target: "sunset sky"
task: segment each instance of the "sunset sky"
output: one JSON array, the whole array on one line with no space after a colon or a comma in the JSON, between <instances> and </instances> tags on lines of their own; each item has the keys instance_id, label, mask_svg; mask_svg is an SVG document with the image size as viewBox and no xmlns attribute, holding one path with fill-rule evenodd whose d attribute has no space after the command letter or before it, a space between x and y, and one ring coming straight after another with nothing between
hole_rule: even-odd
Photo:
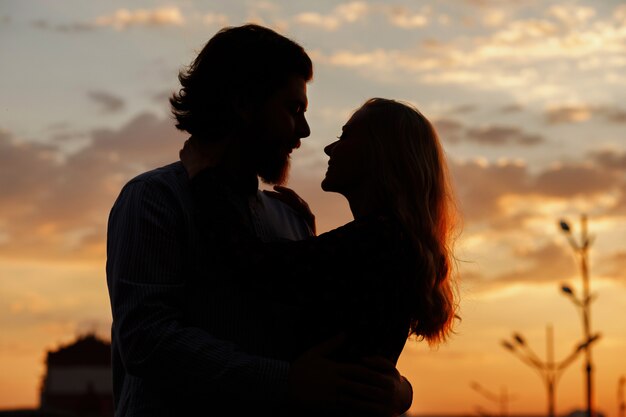
<instances>
[{"instance_id":1,"label":"sunset sky","mask_svg":"<svg viewBox=\"0 0 626 417\"><path fill-rule=\"evenodd\" d=\"M565 359L582 340L581 320L575 305L558 290L566 282L580 294L582 282L574 253L557 222L566 218L578 237L581 213L589 216L589 232L595 237L590 250L593 331L603 335L593 348L597 407L609 417L618 417L617 383L626 370L626 4L623 0L554 1L550 0L332 1L168 1L0 0L0 408L36 407L46 351L92 330L108 339L111 320L105 277L105 240L107 215L122 185L138 173L176 160L185 136L174 129L166 97L178 88L177 73L222 26L255 22L269 26L304 45L314 61L315 76L309 87L308 119L312 132L294 156L289 184L311 204L321 233L351 220L345 199L319 190L328 159L321 150L336 137L352 111L371 96L411 101L436 125L447 153L462 214L462 229L457 245L462 317L451 340L437 349L411 340L400 358L399 369L412 381L415 395L411 413L497 413L497 405L470 387L473 380L494 394L505 388L512 398L508 405L510 413L543 413L546 409L546 391L538 374L500 345L518 331L541 358L546 358L546 326L554 326L555 360ZM585 407L583 361L579 357L563 374L557 385L557 414Z\"/></svg>"}]
</instances>

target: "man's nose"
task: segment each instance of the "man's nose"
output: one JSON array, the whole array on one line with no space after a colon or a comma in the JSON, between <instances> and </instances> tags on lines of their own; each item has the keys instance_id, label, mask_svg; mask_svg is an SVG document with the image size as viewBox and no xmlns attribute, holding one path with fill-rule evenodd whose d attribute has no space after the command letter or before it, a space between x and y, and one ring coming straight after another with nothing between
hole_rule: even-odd
<instances>
[{"instance_id":1,"label":"man's nose","mask_svg":"<svg viewBox=\"0 0 626 417\"><path fill-rule=\"evenodd\" d=\"M309 136L310 136L310 128L306 119L303 114L299 121L298 126L298 136L301 138L305 138Z\"/></svg>"}]
</instances>

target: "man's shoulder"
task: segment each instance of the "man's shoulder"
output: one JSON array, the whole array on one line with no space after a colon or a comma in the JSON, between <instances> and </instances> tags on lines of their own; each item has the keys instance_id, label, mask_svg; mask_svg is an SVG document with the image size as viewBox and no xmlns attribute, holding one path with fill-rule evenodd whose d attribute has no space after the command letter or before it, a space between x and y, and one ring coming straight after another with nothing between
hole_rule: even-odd
<instances>
[{"instance_id":1,"label":"man's shoulder","mask_svg":"<svg viewBox=\"0 0 626 417\"><path fill-rule=\"evenodd\" d=\"M186 180L186 173L184 167L180 161L177 161L139 174L129 180L128 184L136 182L161 183L179 183Z\"/></svg>"},{"instance_id":2,"label":"man's shoulder","mask_svg":"<svg viewBox=\"0 0 626 417\"><path fill-rule=\"evenodd\" d=\"M188 194L189 182L187 174L182 163L178 161L138 174L126 182L119 194L118 199L124 199L131 198L143 200L144 199L155 199L159 200L165 198L178 200L187 198L184 196Z\"/></svg>"}]
</instances>

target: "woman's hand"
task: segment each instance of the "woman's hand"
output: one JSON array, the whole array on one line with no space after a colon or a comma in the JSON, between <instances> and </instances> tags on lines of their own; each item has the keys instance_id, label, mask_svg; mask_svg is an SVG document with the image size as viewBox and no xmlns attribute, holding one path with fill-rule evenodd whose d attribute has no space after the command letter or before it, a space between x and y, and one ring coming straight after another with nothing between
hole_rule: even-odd
<instances>
[{"instance_id":1,"label":"woman's hand","mask_svg":"<svg viewBox=\"0 0 626 417\"><path fill-rule=\"evenodd\" d=\"M272 188L276 191L263 190L265 194L281 201L288 205L303 217L313 232L316 236L316 228L315 217L306 201L301 198L297 193L290 188L278 185L276 185Z\"/></svg>"},{"instance_id":2,"label":"woman's hand","mask_svg":"<svg viewBox=\"0 0 626 417\"><path fill-rule=\"evenodd\" d=\"M191 179L203 170L216 164L216 149L215 145L210 151L208 145L204 144L199 140L192 136L184 142L183 148L179 152L179 156L182 163L187 172L189 179Z\"/></svg>"}]
</instances>

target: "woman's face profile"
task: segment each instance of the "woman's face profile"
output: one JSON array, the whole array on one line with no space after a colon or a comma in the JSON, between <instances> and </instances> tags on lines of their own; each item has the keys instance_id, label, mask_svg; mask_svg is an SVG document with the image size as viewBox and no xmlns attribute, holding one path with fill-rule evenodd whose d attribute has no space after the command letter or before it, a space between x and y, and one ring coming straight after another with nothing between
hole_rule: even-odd
<instances>
[{"instance_id":1,"label":"woman's face profile","mask_svg":"<svg viewBox=\"0 0 626 417\"><path fill-rule=\"evenodd\" d=\"M327 171L321 187L325 191L337 192L346 196L350 195L352 191L363 187L370 177L371 167L367 158L370 134L367 124L367 118L371 111L365 108L359 108L352 116L347 123L343 126L341 134L336 141L326 146L323 151L329 156Z\"/></svg>"}]
</instances>

